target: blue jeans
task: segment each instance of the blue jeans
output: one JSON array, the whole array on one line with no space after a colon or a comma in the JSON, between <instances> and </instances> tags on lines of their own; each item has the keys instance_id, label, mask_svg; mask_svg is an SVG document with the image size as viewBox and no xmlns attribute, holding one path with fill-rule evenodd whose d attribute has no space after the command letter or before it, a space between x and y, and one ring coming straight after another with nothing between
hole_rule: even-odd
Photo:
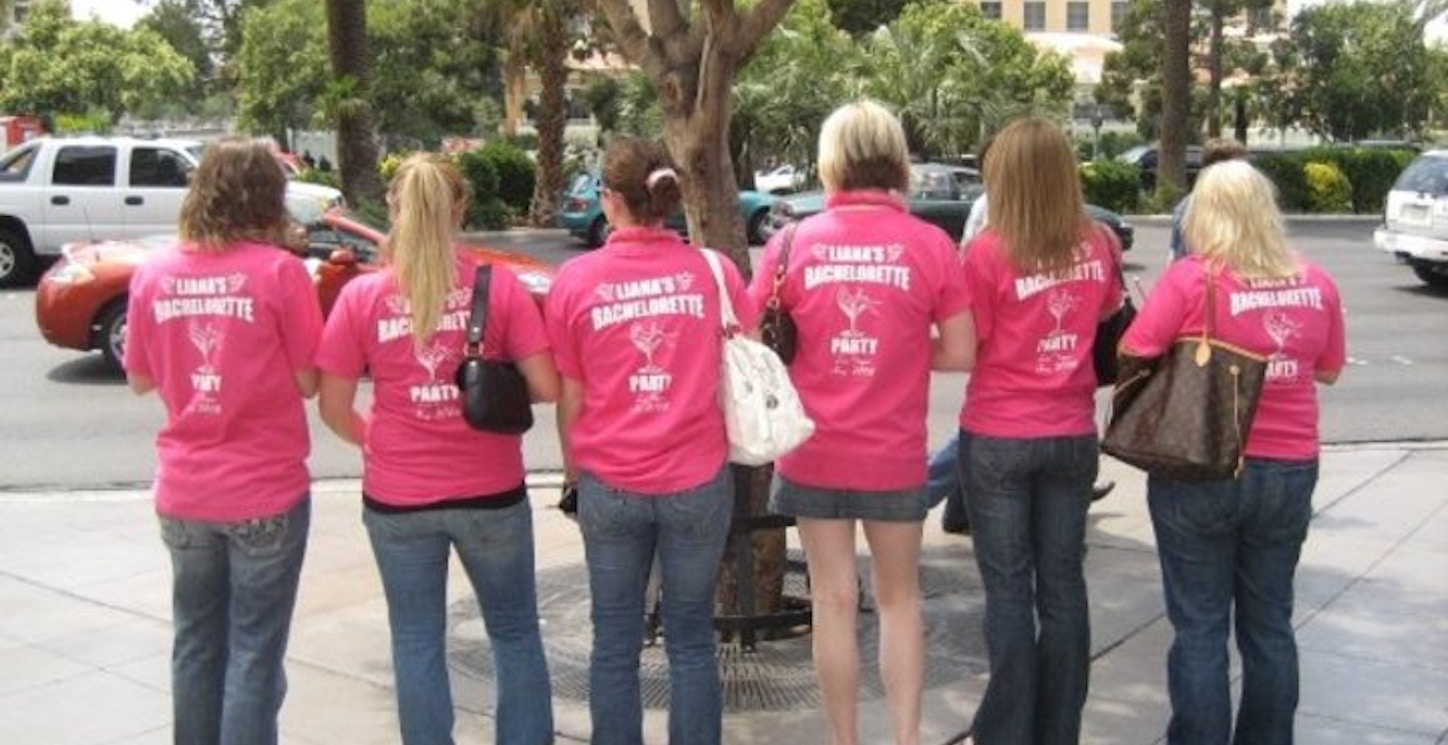
<instances>
[{"instance_id":1,"label":"blue jeans","mask_svg":"<svg viewBox=\"0 0 1448 745\"><path fill-rule=\"evenodd\" d=\"M719 745L721 738L722 703L713 620L716 579L733 514L732 476L727 464L713 479L698 487L673 494L645 495L614 489L586 472L580 479L578 517L584 540L592 601L593 643L590 671L590 705L593 745L641 745L643 741L639 664L644 635L645 590L656 555L661 573L663 630L670 671L669 742L673 745Z\"/></svg>"},{"instance_id":2,"label":"blue jeans","mask_svg":"<svg viewBox=\"0 0 1448 745\"><path fill-rule=\"evenodd\" d=\"M1090 627L1083 565L1086 515L1098 466L1098 448L1096 435L1020 439L987 437L962 431L960 445L969 495L968 506L976 557L986 594L985 629L990 675L986 692L975 716L975 740L982 745L1023 744L1074 745L1080 740L1081 714L1089 685Z\"/></svg>"},{"instance_id":3,"label":"blue jeans","mask_svg":"<svg viewBox=\"0 0 1448 745\"><path fill-rule=\"evenodd\" d=\"M1167 611L1176 633L1168 657L1169 692L1173 708L1167 740L1174 745L1287 744L1293 742L1293 723L1298 700L1298 661L1292 624L1294 575L1311 516L1311 497L1319 474L1317 461L1291 462L1249 458L1239 480L1186 484L1154 476L1148 479L1148 500L1160 558ZM1242 695L1233 735L1227 644L1233 625L1242 662Z\"/></svg>"},{"instance_id":4,"label":"blue jeans","mask_svg":"<svg viewBox=\"0 0 1448 745\"><path fill-rule=\"evenodd\" d=\"M178 745L275 745L278 741L277 716L287 689L283 663L309 530L310 500L306 498L285 514L224 524L160 517L162 538L170 553L173 570L173 626L172 683L174 715L174 742Z\"/></svg>"},{"instance_id":5,"label":"blue jeans","mask_svg":"<svg viewBox=\"0 0 1448 745\"><path fill-rule=\"evenodd\" d=\"M392 653L402 737L406 745L451 745L454 715L446 661L447 580L450 552L455 549L476 595L493 653L497 742L530 745L553 742L551 687L539 629L536 598L534 544L531 505L526 501L500 509L443 508L399 514L364 508L363 516L386 594L392 643Z\"/></svg>"},{"instance_id":6,"label":"blue jeans","mask_svg":"<svg viewBox=\"0 0 1448 745\"><path fill-rule=\"evenodd\" d=\"M969 520L965 504L964 477L962 473L958 434L932 455L929 461L927 490L929 507L933 507L944 500L945 506L942 516L942 524L948 527L961 527L967 525Z\"/></svg>"}]
</instances>

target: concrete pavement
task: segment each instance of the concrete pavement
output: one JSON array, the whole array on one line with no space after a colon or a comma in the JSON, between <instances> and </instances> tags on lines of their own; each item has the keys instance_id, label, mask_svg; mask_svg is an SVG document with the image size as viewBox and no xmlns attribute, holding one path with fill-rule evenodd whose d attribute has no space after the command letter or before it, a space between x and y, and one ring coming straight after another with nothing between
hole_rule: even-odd
<instances>
[{"instance_id":1,"label":"concrete pavement","mask_svg":"<svg viewBox=\"0 0 1448 745\"><path fill-rule=\"evenodd\" d=\"M1336 446L1325 450L1312 527L1299 574L1296 618L1303 676L1297 742L1307 744L1448 745L1448 444ZM135 490L55 493L0 493L0 742L9 745L154 745L170 742L169 664L169 567L146 493ZM316 484L313 527L289 653L290 692L282 715L283 742L295 745L378 745L397 742L384 603L360 518L355 481L326 481ZM1160 742L1167 715L1164 657L1169 637L1141 474L1107 459L1103 476L1119 482L1115 494L1092 508L1087 566L1092 612L1094 661L1083 743L1142 745ZM925 743L943 743L962 732L985 686L979 623L944 623L942 619L979 618L980 593L969 540L942 534L933 515L926 532L922 572L929 575L925 604L932 647L958 650L949 664L932 666L924 702ZM493 742L487 681L458 660L483 637L462 573L454 571L452 599L457 742ZM579 577L583 549L575 526L551 508L557 494L548 475L533 478L539 577ZM824 743L824 719L816 706L726 713L725 743ZM587 704L560 684L554 703L560 743L587 740ZM862 684L862 741L885 742L890 738L883 700ZM564 637L586 637L587 629L550 623L544 630L551 666L566 668ZM652 708L646 716L650 743L665 743L664 711Z\"/></svg>"}]
</instances>

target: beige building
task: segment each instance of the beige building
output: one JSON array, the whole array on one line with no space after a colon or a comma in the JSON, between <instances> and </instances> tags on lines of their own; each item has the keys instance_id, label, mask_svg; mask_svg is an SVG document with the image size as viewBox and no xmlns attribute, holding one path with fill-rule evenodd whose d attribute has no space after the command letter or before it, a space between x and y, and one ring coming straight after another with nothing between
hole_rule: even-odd
<instances>
[{"instance_id":1,"label":"beige building","mask_svg":"<svg viewBox=\"0 0 1448 745\"><path fill-rule=\"evenodd\" d=\"M1114 35L1117 23L1125 16L1130 4L1127 0L964 0L976 4L986 17L1003 21L1025 32L1062 32L1083 33L1104 36Z\"/></svg>"}]
</instances>

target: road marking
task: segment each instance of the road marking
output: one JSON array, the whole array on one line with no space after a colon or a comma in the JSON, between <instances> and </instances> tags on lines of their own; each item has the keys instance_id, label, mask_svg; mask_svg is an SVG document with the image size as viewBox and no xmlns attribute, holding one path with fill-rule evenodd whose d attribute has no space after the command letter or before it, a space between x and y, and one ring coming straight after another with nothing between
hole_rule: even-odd
<instances>
[{"instance_id":1,"label":"road marking","mask_svg":"<svg viewBox=\"0 0 1448 745\"><path fill-rule=\"evenodd\" d=\"M1414 364L1412 360L1401 355L1394 355L1389 358L1392 361L1401 365L1410 366Z\"/></svg>"}]
</instances>

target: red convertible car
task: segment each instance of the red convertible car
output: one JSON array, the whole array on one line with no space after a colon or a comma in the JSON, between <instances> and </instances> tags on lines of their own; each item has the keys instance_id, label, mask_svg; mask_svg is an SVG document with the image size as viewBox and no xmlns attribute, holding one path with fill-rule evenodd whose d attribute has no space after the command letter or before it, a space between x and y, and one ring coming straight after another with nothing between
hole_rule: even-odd
<instances>
[{"instance_id":1,"label":"red convertible car","mask_svg":"<svg viewBox=\"0 0 1448 745\"><path fill-rule=\"evenodd\" d=\"M36 320L45 339L55 346L85 351L100 350L113 368L120 371L124 347L129 283L135 268L152 252L175 244L175 236L166 235L136 240L77 243L64 247L63 256L39 281L36 293ZM307 227L307 266L313 275L324 314L329 311L343 286L355 276L375 270L379 262L378 249L386 230L342 209L333 209ZM540 303L551 285L553 268L527 255L468 243L459 243L472 252L480 263L498 263L512 269Z\"/></svg>"}]
</instances>

